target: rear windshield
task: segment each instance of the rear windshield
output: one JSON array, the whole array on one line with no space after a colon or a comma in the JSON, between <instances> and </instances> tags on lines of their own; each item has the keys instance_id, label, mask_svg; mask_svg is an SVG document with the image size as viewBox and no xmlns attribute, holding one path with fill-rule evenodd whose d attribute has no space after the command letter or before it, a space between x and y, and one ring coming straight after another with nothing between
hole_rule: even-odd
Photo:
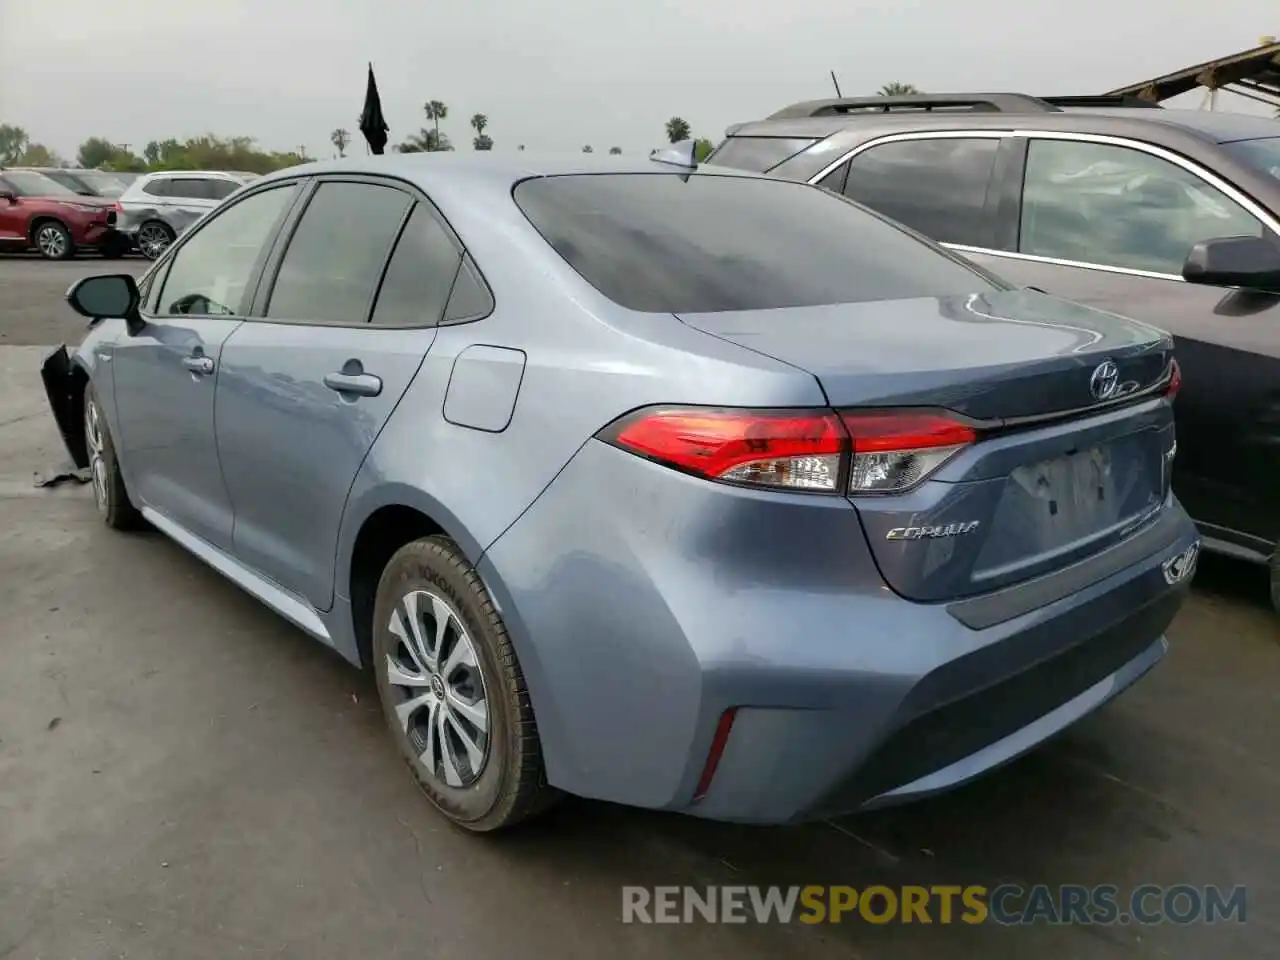
<instances>
[{"instance_id":1,"label":"rear windshield","mask_svg":"<svg viewBox=\"0 0 1280 960\"><path fill-rule=\"evenodd\" d=\"M547 241L586 281L617 304L636 311L682 313L754 310L988 292L996 283L846 200L817 187L772 179L659 173L554 176L524 181L514 191L515 202Z\"/></svg>"},{"instance_id":2,"label":"rear windshield","mask_svg":"<svg viewBox=\"0 0 1280 960\"><path fill-rule=\"evenodd\" d=\"M747 137L731 137L722 143L706 161L711 164L755 172L767 172L813 144L815 139Z\"/></svg>"},{"instance_id":3,"label":"rear windshield","mask_svg":"<svg viewBox=\"0 0 1280 960\"><path fill-rule=\"evenodd\" d=\"M1224 149L1243 162L1280 180L1280 136L1232 142L1223 144Z\"/></svg>"}]
</instances>

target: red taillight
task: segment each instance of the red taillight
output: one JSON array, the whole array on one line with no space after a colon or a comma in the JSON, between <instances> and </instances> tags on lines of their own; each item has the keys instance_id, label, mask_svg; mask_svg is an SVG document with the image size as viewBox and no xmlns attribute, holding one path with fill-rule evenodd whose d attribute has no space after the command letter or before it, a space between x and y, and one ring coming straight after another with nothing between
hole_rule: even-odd
<instances>
[{"instance_id":1,"label":"red taillight","mask_svg":"<svg viewBox=\"0 0 1280 960\"><path fill-rule=\"evenodd\" d=\"M843 457L850 444L839 418L832 412L774 411L735 411L689 408L649 410L625 419L605 436L613 443L648 458L711 479L775 487L836 492Z\"/></svg>"},{"instance_id":2,"label":"red taillight","mask_svg":"<svg viewBox=\"0 0 1280 960\"><path fill-rule=\"evenodd\" d=\"M1175 358L1172 362L1172 367L1170 379L1166 390L1166 394L1171 401L1175 399L1182 385L1182 376L1180 371L1180 367Z\"/></svg>"},{"instance_id":3,"label":"red taillight","mask_svg":"<svg viewBox=\"0 0 1280 960\"><path fill-rule=\"evenodd\" d=\"M914 486L977 437L975 430L947 414L915 411L796 411L728 410L712 408L651 408L630 415L601 432L601 438L633 453L708 479L758 486L805 491L859 494L900 492Z\"/></svg>"},{"instance_id":4,"label":"red taillight","mask_svg":"<svg viewBox=\"0 0 1280 960\"><path fill-rule=\"evenodd\" d=\"M708 792L717 768L726 747L736 715L737 708L731 708L723 713L718 722L703 770L702 774L695 790L693 798L695 802L702 799Z\"/></svg>"}]
</instances>

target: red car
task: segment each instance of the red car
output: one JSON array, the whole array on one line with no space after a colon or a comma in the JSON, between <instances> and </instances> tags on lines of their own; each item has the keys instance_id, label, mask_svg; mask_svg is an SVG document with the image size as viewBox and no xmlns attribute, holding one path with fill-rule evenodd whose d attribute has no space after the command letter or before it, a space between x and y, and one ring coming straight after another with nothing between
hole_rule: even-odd
<instances>
[{"instance_id":1,"label":"red car","mask_svg":"<svg viewBox=\"0 0 1280 960\"><path fill-rule=\"evenodd\" d=\"M109 257L123 256L129 249L128 239L116 230L117 208L114 201L104 198L82 196L38 172L24 170L0 170L0 249L23 250L34 248L46 259L71 259L79 249L94 249Z\"/></svg>"}]
</instances>

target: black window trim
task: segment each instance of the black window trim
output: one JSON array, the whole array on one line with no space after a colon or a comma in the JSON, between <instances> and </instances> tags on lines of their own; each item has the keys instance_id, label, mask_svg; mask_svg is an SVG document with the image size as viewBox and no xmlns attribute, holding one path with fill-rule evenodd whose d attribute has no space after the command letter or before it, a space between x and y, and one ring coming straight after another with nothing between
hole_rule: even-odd
<instances>
[{"instance_id":1,"label":"black window trim","mask_svg":"<svg viewBox=\"0 0 1280 960\"><path fill-rule=\"evenodd\" d=\"M444 215L423 191L411 182L398 177L373 174L341 174L335 173L309 177L298 201L280 226L260 273L249 310L243 319L253 322L348 328L368 328L388 330L428 329L478 321L492 314L496 300L492 288L465 244ZM410 202L384 256L382 267L360 322L338 322L268 317L266 313L285 253L302 217L319 187L325 183L362 183L397 189L408 196ZM460 252L460 264L445 300L445 312L463 262L469 258L480 281L489 294L490 309L483 314L459 320L446 320L444 312L437 321L412 324L371 324L372 313L400 238L417 206L422 206L431 214Z\"/></svg>"},{"instance_id":2,"label":"black window trim","mask_svg":"<svg viewBox=\"0 0 1280 960\"><path fill-rule=\"evenodd\" d=\"M145 320L166 323L174 318L209 319L238 323L245 320L255 301L263 270L278 242L282 226L288 223L305 190L296 190L293 200L287 204L271 230L271 234L255 261L239 305L239 311L231 314L167 314L156 312L151 308L159 304L142 304L139 311ZM152 291L156 297L162 298L173 260L191 239L201 233L210 223L251 198L269 190L283 188L296 188L306 183L305 178L288 178L268 182L228 203L218 206L206 217L201 219L197 227L180 235L143 277L150 275L159 279L158 284L153 284Z\"/></svg>"},{"instance_id":3,"label":"black window trim","mask_svg":"<svg viewBox=\"0 0 1280 960\"><path fill-rule=\"evenodd\" d=\"M1280 217L1271 213L1251 196L1198 162L1171 149L1129 137L1071 131L1024 128L996 129L979 129L912 131L885 135L860 143L821 170L807 181L815 184L841 164L850 161L860 153L883 143L904 140L940 138L997 137L1020 143L1024 152L1030 141L1036 139L1063 140L1129 148L1172 163L1220 191L1256 218L1276 237L1280 237ZM949 243L942 246L961 253L973 253L1014 260L1073 267L1106 273L1185 282L1181 276L1150 271L1033 255L995 248ZM1020 218L1022 179L1025 173L1025 164L1016 166L1018 202L1013 210ZM1003 203L999 214L1007 215Z\"/></svg>"}]
</instances>

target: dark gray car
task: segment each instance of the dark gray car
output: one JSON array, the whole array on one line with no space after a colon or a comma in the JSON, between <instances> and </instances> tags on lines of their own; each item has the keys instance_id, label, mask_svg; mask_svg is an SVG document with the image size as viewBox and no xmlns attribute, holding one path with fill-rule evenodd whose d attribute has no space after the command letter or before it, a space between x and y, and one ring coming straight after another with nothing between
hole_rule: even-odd
<instances>
[{"instance_id":1,"label":"dark gray car","mask_svg":"<svg viewBox=\"0 0 1280 960\"><path fill-rule=\"evenodd\" d=\"M1273 598L1280 607L1280 352L1280 121L1228 113L1166 110L1126 98L1084 97L1042 99L1012 94L953 95L813 101L792 105L765 120L733 127L708 162L821 184L901 221L1013 281L1152 323L1173 333L1186 385L1176 401L1180 444L1173 481L1180 497L1203 531L1207 547L1272 565Z\"/></svg>"}]
</instances>

